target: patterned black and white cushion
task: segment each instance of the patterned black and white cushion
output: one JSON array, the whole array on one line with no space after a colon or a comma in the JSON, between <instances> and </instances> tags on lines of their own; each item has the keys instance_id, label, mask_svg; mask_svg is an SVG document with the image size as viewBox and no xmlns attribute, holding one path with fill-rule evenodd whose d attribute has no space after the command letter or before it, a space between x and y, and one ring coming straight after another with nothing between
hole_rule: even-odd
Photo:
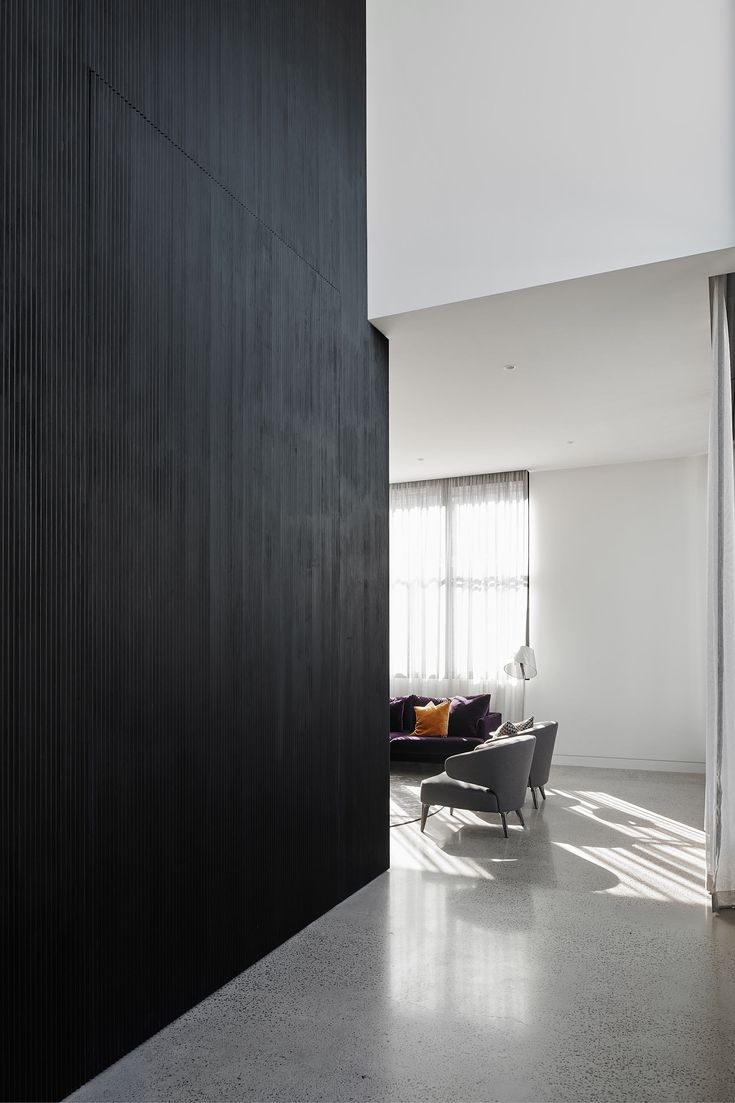
<instances>
[{"instance_id":1,"label":"patterned black and white cushion","mask_svg":"<svg viewBox=\"0 0 735 1103\"><path fill-rule=\"evenodd\" d=\"M531 728L534 723L534 716L517 723L506 721L493 733L493 738L506 738L518 734Z\"/></svg>"}]
</instances>

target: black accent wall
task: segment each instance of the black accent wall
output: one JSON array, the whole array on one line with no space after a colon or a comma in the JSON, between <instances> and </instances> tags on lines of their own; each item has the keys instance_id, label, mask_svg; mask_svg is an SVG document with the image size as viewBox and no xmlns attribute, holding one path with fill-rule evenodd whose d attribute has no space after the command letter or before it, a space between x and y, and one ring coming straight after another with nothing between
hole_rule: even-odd
<instances>
[{"instance_id":1,"label":"black accent wall","mask_svg":"<svg viewBox=\"0 0 735 1103\"><path fill-rule=\"evenodd\" d=\"M6 1029L0 1074L5 1099L61 1098L387 867L387 346L366 320L364 0L4 0L0 7L0 89L2 117L2 592L0 652L3 999Z\"/></svg>"}]
</instances>

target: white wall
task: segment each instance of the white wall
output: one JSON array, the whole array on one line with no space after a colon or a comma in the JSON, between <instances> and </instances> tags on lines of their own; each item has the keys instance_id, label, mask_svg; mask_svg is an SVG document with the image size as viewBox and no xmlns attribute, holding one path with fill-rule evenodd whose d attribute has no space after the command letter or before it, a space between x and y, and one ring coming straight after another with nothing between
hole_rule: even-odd
<instances>
[{"instance_id":1,"label":"white wall","mask_svg":"<svg viewBox=\"0 0 735 1103\"><path fill-rule=\"evenodd\" d=\"M531 572L531 639L538 661L539 676L528 685L525 712L541 719L558 719L557 760L568 763L663 769L704 770L705 489L706 458L691 458L533 473L530 478Z\"/></svg>"},{"instance_id":2,"label":"white wall","mask_svg":"<svg viewBox=\"0 0 735 1103\"><path fill-rule=\"evenodd\" d=\"M735 3L725 0L368 0L368 168L369 316L374 319L408 310L735 246Z\"/></svg>"}]
</instances>

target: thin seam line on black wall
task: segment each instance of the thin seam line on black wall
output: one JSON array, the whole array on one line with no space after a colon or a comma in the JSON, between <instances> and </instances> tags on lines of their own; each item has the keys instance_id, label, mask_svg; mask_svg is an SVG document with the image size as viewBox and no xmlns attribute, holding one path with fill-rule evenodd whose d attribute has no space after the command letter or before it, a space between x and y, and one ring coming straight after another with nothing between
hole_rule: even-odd
<instances>
[{"instance_id":1,"label":"thin seam line on black wall","mask_svg":"<svg viewBox=\"0 0 735 1103\"><path fill-rule=\"evenodd\" d=\"M226 194L289 250L293 255L297 257L305 264L322 280L336 291L341 296L341 290L312 263L298 251L264 220L206 168L163 130L149 117L92 67L88 66L89 72L132 110L212 181Z\"/></svg>"}]
</instances>

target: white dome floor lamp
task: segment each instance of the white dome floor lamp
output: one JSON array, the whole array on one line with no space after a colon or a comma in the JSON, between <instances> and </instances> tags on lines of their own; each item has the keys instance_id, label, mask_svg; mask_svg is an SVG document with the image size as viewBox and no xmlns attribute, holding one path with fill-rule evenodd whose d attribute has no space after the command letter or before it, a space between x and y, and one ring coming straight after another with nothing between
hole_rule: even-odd
<instances>
[{"instance_id":1,"label":"white dome floor lamp","mask_svg":"<svg viewBox=\"0 0 735 1103\"><path fill-rule=\"evenodd\" d=\"M505 664L504 670L509 676L523 680L523 688L521 714L522 719L525 706L525 683L537 675L537 669L534 651L530 646L523 645L519 648L510 663Z\"/></svg>"}]
</instances>

